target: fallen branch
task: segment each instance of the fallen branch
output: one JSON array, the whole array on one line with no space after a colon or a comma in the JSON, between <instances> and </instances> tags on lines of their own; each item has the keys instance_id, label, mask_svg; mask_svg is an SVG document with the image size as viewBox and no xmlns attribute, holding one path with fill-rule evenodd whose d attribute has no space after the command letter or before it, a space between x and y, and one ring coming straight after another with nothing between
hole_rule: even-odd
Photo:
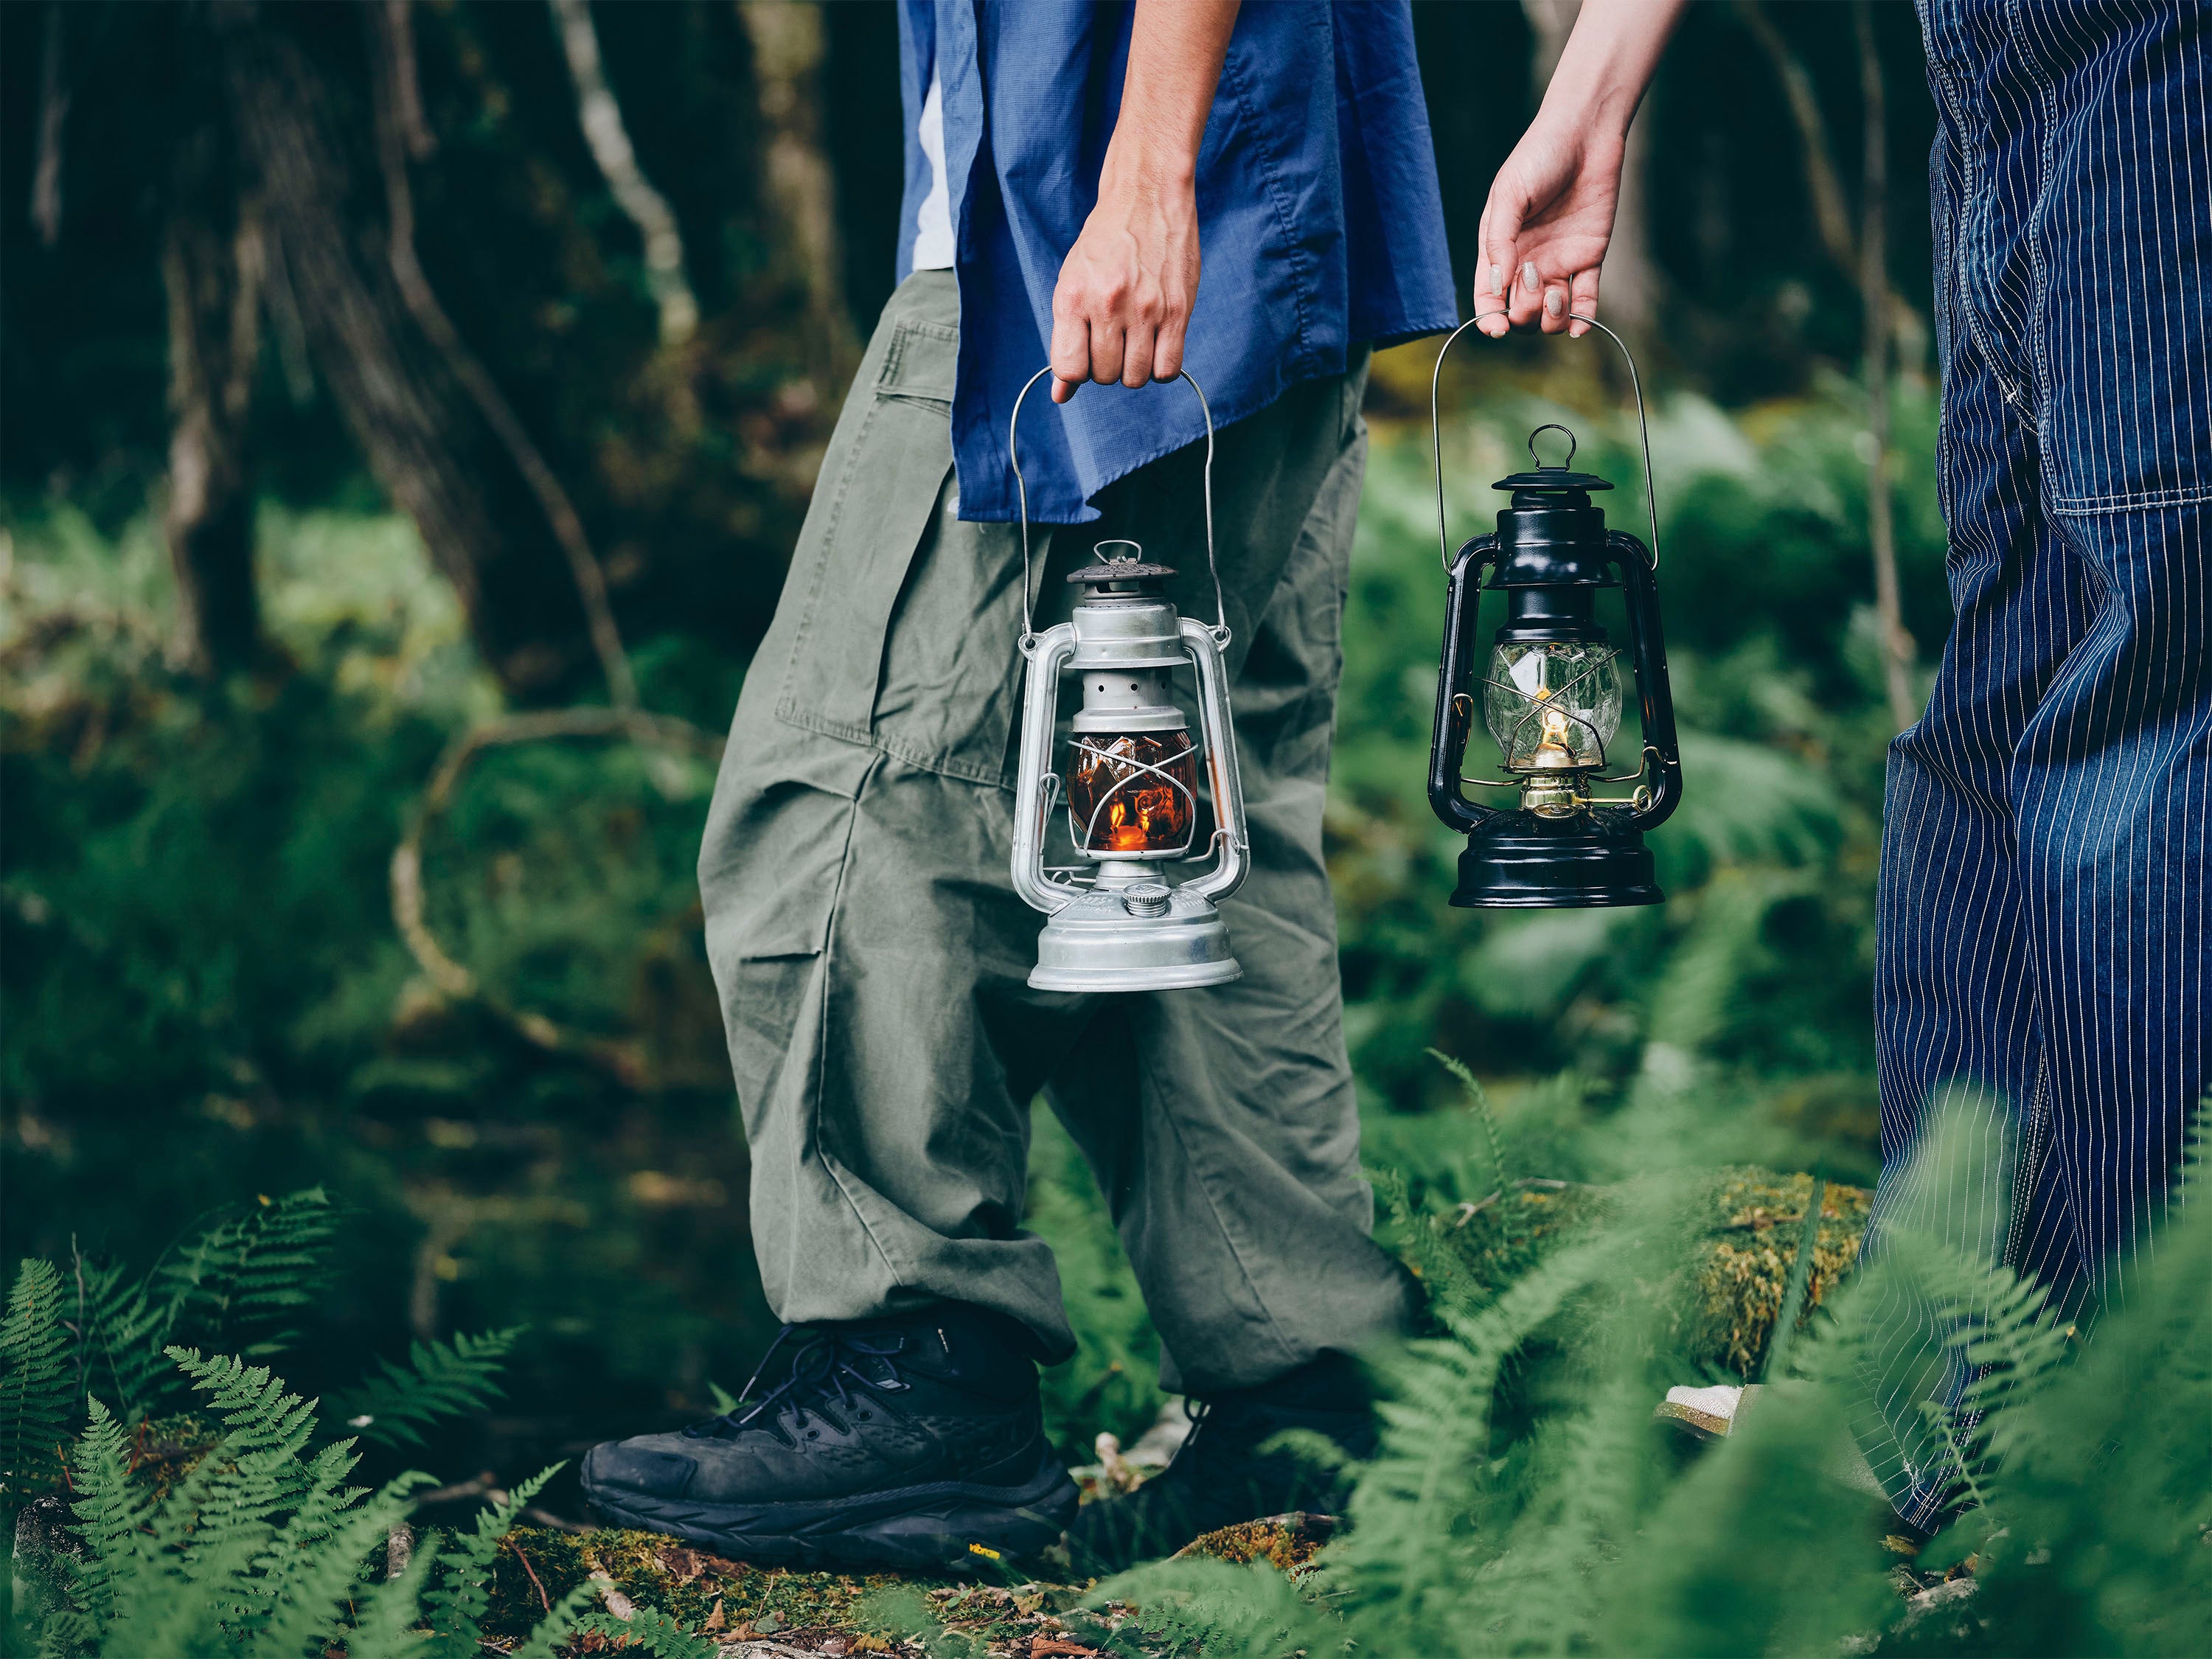
<instances>
[{"instance_id":1,"label":"fallen branch","mask_svg":"<svg viewBox=\"0 0 2212 1659\"><path fill-rule=\"evenodd\" d=\"M573 1032L544 1016L515 1007L491 990L447 952L426 921L422 848L425 833L449 805L457 785L470 766L488 750L549 740L617 738L716 762L722 740L685 720L631 708L556 709L508 716L464 732L449 744L393 853L390 868L390 902L396 927L413 958L436 989L451 999L476 1003L491 1012L534 1046L600 1066L629 1087L641 1087L650 1069L644 1049L637 1042Z\"/></svg>"},{"instance_id":2,"label":"fallen branch","mask_svg":"<svg viewBox=\"0 0 2212 1659\"><path fill-rule=\"evenodd\" d=\"M532 1584L540 1596L543 1609L550 1613L551 1610L550 1599L538 1578L520 1545L510 1536L508 1542L517 1560L522 1566Z\"/></svg>"}]
</instances>

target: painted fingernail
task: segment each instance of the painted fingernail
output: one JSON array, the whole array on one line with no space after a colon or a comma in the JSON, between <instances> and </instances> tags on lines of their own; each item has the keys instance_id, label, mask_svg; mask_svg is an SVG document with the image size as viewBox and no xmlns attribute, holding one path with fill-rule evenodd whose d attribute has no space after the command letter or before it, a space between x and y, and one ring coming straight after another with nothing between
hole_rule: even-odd
<instances>
[{"instance_id":1,"label":"painted fingernail","mask_svg":"<svg viewBox=\"0 0 2212 1659\"><path fill-rule=\"evenodd\" d=\"M1548 313L1555 318L1565 315L1567 308L1566 296L1563 291L1553 289L1546 296L1546 308Z\"/></svg>"},{"instance_id":2,"label":"painted fingernail","mask_svg":"<svg viewBox=\"0 0 2212 1659\"><path fill-rule=\"evenodd\" d=\"M1522 285L1532 293L1541 287L1541 279L1533 262L1525 262L1522 268L1521 276Z\"/></svg>"},{"instance_id":3,"label":"painted fingernail","mask_svg":"<svg viewBox=\"0 0 2212 1659\"><path fill-rule=\"evenodd\" d=\"M1494 297L1503 298L1505 292L1504 273L1501 266L1494 264L1490 268L1491 292Z\"/></svg>"}]
</instances>

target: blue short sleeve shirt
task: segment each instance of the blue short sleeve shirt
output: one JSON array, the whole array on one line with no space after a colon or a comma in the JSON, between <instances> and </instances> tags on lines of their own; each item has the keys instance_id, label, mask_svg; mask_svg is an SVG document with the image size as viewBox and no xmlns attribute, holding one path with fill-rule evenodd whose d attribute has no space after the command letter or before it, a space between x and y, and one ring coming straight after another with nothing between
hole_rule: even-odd
<instances>
[{"instance_id":1,"label":"blue short sleeve shirt","mask_svg":"<svg viewBox=\"0 0 2212 1659\"><path fill-rule=\"evenodd\" d=\"M1342 372L1352 348L1449 329L1458 320L1432 147L1414 53L1408 0L1248 0L1240 11L1199 155L1196 187L1202 266L1185 366L1207 392L1217 427L1255 412L1297 381ZM1133 8L1080 0L903 0L900 9L908 169L898 275L909 274L919 209L932 181L916 131L932 76L940 85L945 157L963 325L951 424L963 519L1005 521L1018 515L1006 427L1017 392L1048 359L1053 295L1060 265L1095 202L1103 155L1118 116ZM1136 391L1091 385L1056 409L1041 386L1023 407L1022 460L1036 521L1074 524L1098 516L1089 498L1118 477L1203 435L1203 418L1188 387L1176 382Z\"/></svg>"}]
</instances>

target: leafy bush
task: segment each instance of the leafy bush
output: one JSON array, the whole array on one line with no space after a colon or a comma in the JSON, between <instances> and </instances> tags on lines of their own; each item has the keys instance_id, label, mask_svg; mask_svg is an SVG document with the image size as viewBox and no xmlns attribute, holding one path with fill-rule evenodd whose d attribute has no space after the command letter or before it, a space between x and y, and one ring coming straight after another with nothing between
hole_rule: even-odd
<instances>
[{"instance_id":1,"label":"leafy bush","mask_svg":"<svg viewBox=\"0 0 2212 1659\"><path fill-rule=\"evenodd\" d=\"M1098 1594L1136 1606L1159 1651L1272 1659L1288 1653L2197 1653L2212 1639L2212 1486L2204 1479L2203 1402L2212 1396L2212 1220L2200 1198L2181 1204L2141 1279L2084 1352L2034 1288L1934 1238L1897 1231L1791 1352L1790 1372L1743 1413L1737 1431L1683 1466L1650 1418L1682 1355L1650 1287L1650 1264L1683 1258L1680 1182L1651 1176L1624 1188L1600 1231L1558 1248L1479 1307L1438 1307L1447 1335L1413 1344L1383 1369L1391 1392L1380 1454L1363 1472L1351 1506L1352 1529L1299 1584L1265 1568L1182 1559L1123 1576ZM1923 1550L1899 1538L1887 1504L1854 1463L1853 1422L1881 1366L1885 1302L1923 1297L1950 1332L1948 1358L1974 1379L1957 1411L1930 1423L1966 1512ZM1503 1411L1531 1353L1548 1346L1571 1357L1546 1370L1538 1410L1516 1422ZM1962 1566L1972 1576L1944 1595L1902 1598Z\"/></svg>"},{"instance_id":2,"label":"leafy bush","mask_svg":"<svg viewBox=\"0 0 2212 1659\"><path fill-rule=\"evenodd\" d=\"M270 1326L313 1295L335 1241L337 1212L319 1188L215 1218L149 1274L131 1281L112 1264L22 1262L0 1339L0 1520L40 1501L60 1508L16 1554L14 1596L0 1617L7 1649L53 1656L295 1656L342 1644L349 1659L473 1659L484 1636L491 1564L517 1517L555 1471L549 1469L496 1498L467 1533L429 1539L402 1565L388 1551L431 1476L408 1471L373 1492L347 1483L358 1462L347 1426L388 1443L417 1441L423 1424L488 1404L514 1331L416 1345L404 1366L386 1359L327 1408L291 1392L270 1368L168 1341L185 1325L230 1339L258 1331L256 1352L282 1347ZM166 1483L148 1477L150 1416L163 1405L188 1404L204 1431ZM511 1651L548 1657L570 1632L593 1627L584 1609L599 1586L575 1584ZM647 1609L619 1628L647 1654L691 1659L702 1650L681 1628Z\"/></svg>"}]
</instances>

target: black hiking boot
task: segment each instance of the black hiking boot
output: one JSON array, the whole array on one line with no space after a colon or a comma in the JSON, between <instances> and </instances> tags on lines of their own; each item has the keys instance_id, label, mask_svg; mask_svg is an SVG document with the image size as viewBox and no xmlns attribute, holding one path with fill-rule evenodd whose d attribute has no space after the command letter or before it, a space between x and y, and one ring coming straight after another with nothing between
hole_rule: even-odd
<instances>
[{"instance_id":1,"label":"black hiking boot","mask_svg":"<svg viewBox=\"0 0 2212 1659\"><path fill-rule=\"evenodd\" d=\"M1070 1555L1079 1571L1103 1576L1177 1550L1200 1535L1241 1522L1300 1510L1332 1512L1340 1507L1350 1484L1345 1474L1292 1448L1261 1453L1260 1447L1284 1431L1302 1430L1322 1435L1352 1461L1365 1461L1376 1451L1376 1432L1369 1393L1352 1360L1329 1352L1283 1377L1252 1389L1220 1392L1197 1404L1191 1433L1166 1469L1129 1494L1085 1505L1068 1532Z\"/></svg>"},{"instance_id":2,"label":"black hiking boot","mask_svg":"<svg viewBox=\"0 0 2212 1659\"><path fill-rule=\"evenodd\" d=\"M760 1564L882 1563L911 1568L984 1567L1004 1557L1030 1554L1055 1542L1077 1509L1078 1492L1042 1431L1036 1370L1012 1322L959 1304L921 1313L852 1324L786 1328L768 1358L794 1339L788 1367L775 1387L728 1414L678 1431L599 1444L585 1456L580 1475L589 1501L613 1525L661 1531L726 1556Z\"/></svg>"}]
</instances>

